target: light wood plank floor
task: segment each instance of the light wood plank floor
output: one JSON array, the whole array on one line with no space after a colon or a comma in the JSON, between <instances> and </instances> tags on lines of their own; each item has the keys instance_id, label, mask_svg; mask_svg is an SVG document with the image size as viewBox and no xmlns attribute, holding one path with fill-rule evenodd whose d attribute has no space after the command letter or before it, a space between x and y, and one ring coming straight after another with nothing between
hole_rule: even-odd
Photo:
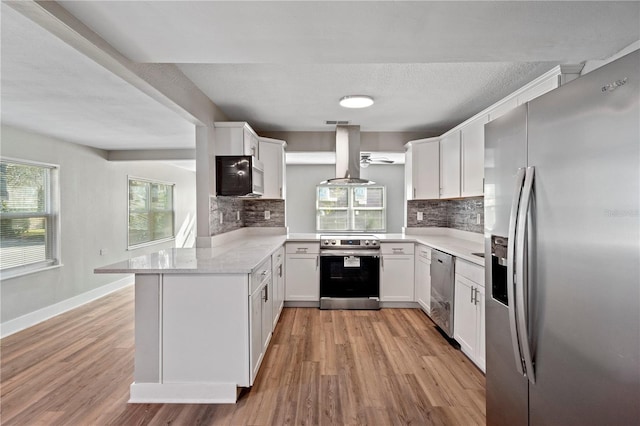
<instances>
[{"instance_id":1,"label":"light wood plank floor","mask_svg":"<svg viewBox=\"0 0 640 426\"><path fill-rule=\"evenodd\" d=\"M283 312L254 387L244 392L236 405L127 404L133 373L133 288L127 288L0 341L1 370L0 423L4 425L253 425L317 424L354 425L472 425L485 423L485 405L484 376L457 350L448 345L425 314L416 309L389 309L378 311L321 311L317 309L287 308Z\"/></svg>"}]
</instances>

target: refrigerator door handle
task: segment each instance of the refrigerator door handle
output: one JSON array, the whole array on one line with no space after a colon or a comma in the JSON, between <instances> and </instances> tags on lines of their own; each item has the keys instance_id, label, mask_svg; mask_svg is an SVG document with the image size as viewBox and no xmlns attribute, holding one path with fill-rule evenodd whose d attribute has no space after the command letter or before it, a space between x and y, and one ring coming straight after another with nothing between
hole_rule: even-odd
<instances>
[{"instance_id":1,"label":"refrigerator door handle","mask_svg":"<svg viewBox=\"0 0 640 426\"><path fill-rule=\"evenodd\" d=\"M516 369L521 375L525 375L520 348L516 322L515 292L514 283L514 271L516 235L518 212L526 172L526 168L519 168L516 175L516 183L511 206L507 245L507 285L508 313L509 323L513 352L515 359Z\"/></svg>"},{"instance_id":2,"label":"refrigerator door handle","mask_svg":"<svg viewBox=\"0 0 640 426\"><path fill-rule=\"evenodd\" d=\"M515 279L516 301L517 324L519 332L520 347L522 352L527 378L533 384L535 384L535 375L528 333L528 307L526 301L526 294L528 286L525 261L526 247L526 235L527 223L533 189L535 171L535 167L527 167L520 207L518 212L516 250L516 275Z\"/></svg>"}]
</instances>

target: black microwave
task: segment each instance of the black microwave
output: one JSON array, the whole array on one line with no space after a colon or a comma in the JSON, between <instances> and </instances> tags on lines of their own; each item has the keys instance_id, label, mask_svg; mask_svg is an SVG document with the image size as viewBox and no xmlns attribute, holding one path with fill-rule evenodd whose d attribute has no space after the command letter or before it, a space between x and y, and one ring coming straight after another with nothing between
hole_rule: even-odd
<instances>
[{"instance_id":1,"label":"black microwave","mask_svg":"<svg viewBox=\"0 0 640 426\"><path fill-rule=\"evenodd\" d=\"M229 196L262 195L264 191L264 170L261 162L257 160L252 156L216 156L216 195Z\"/></svg>"}]
</instances>

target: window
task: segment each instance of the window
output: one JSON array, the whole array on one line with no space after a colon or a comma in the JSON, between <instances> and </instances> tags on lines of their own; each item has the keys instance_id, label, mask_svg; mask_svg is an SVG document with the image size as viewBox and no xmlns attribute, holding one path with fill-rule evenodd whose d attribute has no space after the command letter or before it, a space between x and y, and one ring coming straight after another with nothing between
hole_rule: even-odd
<instances>
[{"instance_id":1,"label":"window","mask_svg":"<svg viewBox=\"0 0 640 426\"><path fill-rule=\"evenodd\" d=\"M1 159L0 165L0 269L3 278L36 271L59 264L58 234L59 228L57 195L58 189L57 176L58 166L7 159Z\"/></svg>"},{"instance_id":2,"label":"window","mask_svg":"<svg viewBox=\"0 0 640 426\"><path fill-rule=\"evenodd\" d=\"M142 179L129 177L128 247L130 248L151 243L169 240L174 238L174 205L173 200L174 184L163 183Z\"/></svg>"},{"instance_id":3,"label":"window","mask_svg":"<svg viewBox=\"0 0 640 426\"><path fill-rule=\"evenodd\" d=\"M386 215L385 186L339 185L318 185L316 196L316 231L371 231L384 232L386 228Z\"/></svg>"}]
</instances>

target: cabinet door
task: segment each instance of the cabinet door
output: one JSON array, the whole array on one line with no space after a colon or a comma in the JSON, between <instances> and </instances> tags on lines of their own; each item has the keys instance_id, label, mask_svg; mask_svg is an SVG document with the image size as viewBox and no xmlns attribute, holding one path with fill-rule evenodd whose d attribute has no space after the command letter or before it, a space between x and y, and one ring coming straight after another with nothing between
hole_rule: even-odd
<instances>
[{"instance_id":1,"label":"cabinet door","mask_svg":"<svg viewBox=\"0 0 640 426\"><path fill-rule=\"evenodd\" d=\"M260 139L259 148L260 155L259 159L263 162L264 168L264 189L263 198L274 198L279 199L283 198L283 193L284 171L285 167L284 160L284 142L266 141Z\"/></svg>"},{"instance_id":2,"label":"cabinet door","mask_svg":"<svg viewBox=\"0 0 640 426\"><path fill-rule=\"evenodd\" d=\"M263 355L266 353L267 347L271 338L273 327L273 300L271 292L272 292L272 283L270 279L267 284L263 289L262 294L262 319L261 323L262 327L262 337L261 342Z\"/></svg>"},{"instance_id":3,"label":"cabinet door","mask_svg":"<svg viewBox=\"0 0 640 426\"><path fill-rule=\"evenodd\" d=\"M486 371L486 341L485 318L485 287L477 286L476 302L478 330L477 332L478 340L476 351L476 363L480 369L484 372Z\"/></svg>"},{"instance_id":4,"label":"cabinet door","mask_svg":"<svg viewBox=\"0 0 640 426\"><path fill-rule=\"evenodd\" d=\"M454 330L454 338L460 345L463 352L470 358L474 358L477 345L477 331L476 306L472 300L473 293L472 289L473 285L472 282L459 275L455 275L455 287Z\"/></svg>"},{"instance_id":5,"label":"cabinet door","mask_svg":"<svg viewBox=\"0 0 640 426\"><path fill-rule=\"evenodd\" d=\"M440 190L440 168L439 164L440 158L439 154L440 150L439 141L437 140L430 142L420 142L413 145L412 162L413 199L435 199L439 198Z\"/></svg>"},{"instance_id":6,"label":"cabinet door","mask_svg":"<svg viewBox=\"0 0 640 426\"><path fill-rule=\"evenodd\" d=\"M319 302L319 256L316 254L288 254L286 257L285 292L285 300L290 301L306 301Z\"/></svg>"},{"instance_id":7,"label":"cabinet door","mask_svg":"<svg viewBox=\"0 0 640 426\"><path fill-rule=\"evenodd\" d=\"M484 126L488 120L488 116L482 116L466 126L461 130L461 160L462 164L461 185L461 197L479 196L483 196L484 166Z\"/></svg>"},{"instance_id":8,"label":"cabinet door","mask_svg":"<svg viewBox=\"0 0 640 426\"><path fill-rule=\"evenodd\" d=\"M460 131L457 131L440 140L440 198L453 198L460 197Z\"/></svg>"},{"instance_id":9,"label":"cabinet door","mask_svg":"<svg viewBox=\"0 0 640 426\"><path fill-rule=\"evenodd\" d=\"M425 312L430 313L430 294L431 288L430 265L430 260L421 256L417 256L415 263L416 267L415 286L416 300Z\"/></svg>"},{"instance_id":10,"label":"cabinet door","mask_svg":"<svg viewBox=\"0 0 640 426\"><path fill-rule=\"evenodd\" d=\"M253 383L261 362L263 354L262 333L262 290L256 290L250 297L250 347L251 359L250 363L251 367L251 385Z\"/></svg>"},{"instance_id":11,"label":"cabinet door","mask_svg":"<svg viewBox=\"0 0 640 426\"><path fill-rule=\"evenodd\" d=\"M257 136L248 129L244 127L244 134L243 132L244 138L243 142L244 150L244 155L250 155L259 158L259 142Z\"/></svg>"},{"instance_id":12,"label":"cabinet door","mask_svg":"<svg viewBox=\"0 0 640 426\"><path fill-rule=\"evenodd\" d=\"M383 255L381 258L381 292L381 301L406 302L414 301L414 256L392 255Z\"/></svg>"}]
</instances>

